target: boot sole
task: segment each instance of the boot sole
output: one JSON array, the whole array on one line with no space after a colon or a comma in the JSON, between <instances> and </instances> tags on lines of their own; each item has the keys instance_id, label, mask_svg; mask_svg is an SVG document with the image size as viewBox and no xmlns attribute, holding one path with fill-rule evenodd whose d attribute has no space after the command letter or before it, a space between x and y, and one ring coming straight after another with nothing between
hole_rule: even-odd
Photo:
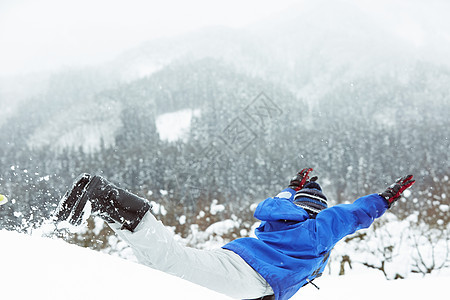
<instances>
[{"instance_id":1,"label":"boot sole","mask_svg":"<svg viewBox=\"0 0 450 300\"><path fill-rule=\"evenodd\" d=\"M91 193L94 189L95 191L97 187L101 182L100 177L96 175L94 176L90 176L89 180L85 186L82 194L72 211L69 222L73 225L77 226L81 224L83 219L84 211L85 206L89 199L91 199Z\"/></svg>"},{"instance_id":2,"label":"boot sole","mask_svg":"<svg viewBox=\"0 0 450 300\"><path fill-rule=\"evenodd\" d=\"M80 175L75 182L70 190L66 192L59 204L57 209L55 215L57 221L67 221L74 225L78 225L81 220L81 216L85 205L87 200L86 197L84 197L86 189L90 181L90 175L85 173Z\"/></svg>"},{"instance_id":3,"label":"boot sole","mask_svg":"<svg viewBox=\"0 0 450 300\"><path fill-rule=\"evenodd\" d=\"M100 176L96 175L92 176L91 176L89 181L86 187L85 186L85 191L82 195L80 199L79 204L74 211L72 219L75 224L78 225L82 222L83 213L84 207L88 201L89 199L91 203L91 204L96 202L98 201L94 195L93 194L98 190L98 186L102 184L103 184ZM95 214L99 213L95 210L95 205L91 208L94 210L90 212Z\"/></svg>"}]
</instances>

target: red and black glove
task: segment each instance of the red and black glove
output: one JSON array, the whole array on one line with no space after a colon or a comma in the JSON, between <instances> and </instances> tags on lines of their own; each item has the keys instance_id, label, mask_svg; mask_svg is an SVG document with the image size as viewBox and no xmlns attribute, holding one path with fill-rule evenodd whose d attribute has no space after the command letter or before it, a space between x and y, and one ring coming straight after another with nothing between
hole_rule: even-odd
<instances>
[{"instance_id":1,"label":"red and black glove","mask_svg":"<svg viewBox=\"0 0 450 300\"><path fill-rule=\"evenodd\" d=\"M412 179L414 175L408 175L398 179L397 181L387 188L384 192L378 194L381 196L387 201L388 205L390 209L394 203L400 198L403 191L412 186L415 182L416 181Z\"/></svg>"},{"instance_id":2,"label":"red and black glove","mask_svg":"<svg viewBox=\"0 0 450 300\"><path fill-rule=\"evenodd\" d=\"M309 177L309 173L313 171L313 169L311 168L307 168L303 169L299 172L292 178L288 187L293 189L296 191L298 191L303 188L303 187L308 181ZM311 181L313 181L317 180L317 176L313 176L315 177L311 178Z\"/></svg>"}]
</instances>

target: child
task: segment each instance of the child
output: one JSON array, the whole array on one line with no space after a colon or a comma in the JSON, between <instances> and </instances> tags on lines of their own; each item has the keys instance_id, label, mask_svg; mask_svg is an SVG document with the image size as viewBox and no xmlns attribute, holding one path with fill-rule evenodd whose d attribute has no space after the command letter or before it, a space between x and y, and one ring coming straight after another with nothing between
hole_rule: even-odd
<instances>
[{"instance_id":1,"label":"child","mask_svg":"<svg viewBox=\"0 0 450 300\"><path fill-rule=\"evenodd\" d=\"M352 204L342 204L328 208L327 200L315 176L309 180L310 167L300 171L291 181L289 186L275 197L266 199L259 204L254 216L262 222L256 230L256 238L241 238L233 241L216 250L200 250L183 246L174 241L170 232L151 213L151 206L148 201L117 187L102 177L83 174L78 177L73 186L65 195L58 206L56 217L58 221L68 221L76 226L81 223L83 211L88 201L91 205L91 211L103 218L120 237L130 244L139 262L150 267L169 273L235 298L244 299L289 299L303 286L321 275L328 261L330 252L336 243L344 237L360 229L368 227L400 198L403 191L413 185L412 175L402 177L380 194L372 194L359 198Z\"/></svg>"}]
</instances>

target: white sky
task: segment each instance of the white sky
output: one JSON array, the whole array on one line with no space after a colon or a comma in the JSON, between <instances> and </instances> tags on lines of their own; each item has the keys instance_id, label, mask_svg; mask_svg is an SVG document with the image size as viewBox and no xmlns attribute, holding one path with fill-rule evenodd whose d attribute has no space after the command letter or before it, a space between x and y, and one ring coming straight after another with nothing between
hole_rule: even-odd
<instances>
[{"instance_id":1,"label":"white sky","mask_svg":"<svg viewBox=\"0 0 450 300\"><path fill-rule=\"evenodd\" d=\"M281 11L298 2L308 2L313 3L318 0L127 0L0 0L0 76L17 75L21 73L57 69L61 67L89 65L109 60L124 51L156 37L169 36L213 25L223 25L233 27L241 27ZM374 14L386 19L385 26L403 38L412 41L414 46L425 46L446 52L448 48L441 47L440 42L450 43L450 23L447 16L450 10L450 0L347 0ZM431 43L425 39L432 32L435 36L436 44ZM423 29L425 22L429 28ZM323 2L317 5L327 5Z\"/></svg>"},{"instance_id":2,"label":"white sky","mask_svg":"<svg viewBox=\"0 0 450 300\"><path fill-rule=\"evenodd\" d=\"M157 37L177 34L212 25L222 25L239 27L284 9L296 1L292 0L229 0L223 1L201 0L38 0L0 0L0 76L14 75L23 72L49 70L63 66L78 65L86 65L110 59L125 50L147 40Z\"/></svg>"}]
</instances>

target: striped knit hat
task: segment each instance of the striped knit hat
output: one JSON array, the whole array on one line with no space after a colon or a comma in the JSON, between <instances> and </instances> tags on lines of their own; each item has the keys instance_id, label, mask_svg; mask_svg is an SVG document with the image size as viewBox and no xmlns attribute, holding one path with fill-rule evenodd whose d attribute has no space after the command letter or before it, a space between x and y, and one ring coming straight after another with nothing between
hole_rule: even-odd
<instances>
[{"instance_id":1,"label":"striped knit hat","mask_svg":"<svg viewBox=\"0 0 450 300\"><path fill-rule=\"evenodd\" d=\"M322 210L328 207L327 202L327 198L322 192L320 185L316 181L312 181L305 184L301 190L297 191L294 197L294 204L301 207L307 211L310 216L315 216Z\"/></svg>"}]
</instances>

